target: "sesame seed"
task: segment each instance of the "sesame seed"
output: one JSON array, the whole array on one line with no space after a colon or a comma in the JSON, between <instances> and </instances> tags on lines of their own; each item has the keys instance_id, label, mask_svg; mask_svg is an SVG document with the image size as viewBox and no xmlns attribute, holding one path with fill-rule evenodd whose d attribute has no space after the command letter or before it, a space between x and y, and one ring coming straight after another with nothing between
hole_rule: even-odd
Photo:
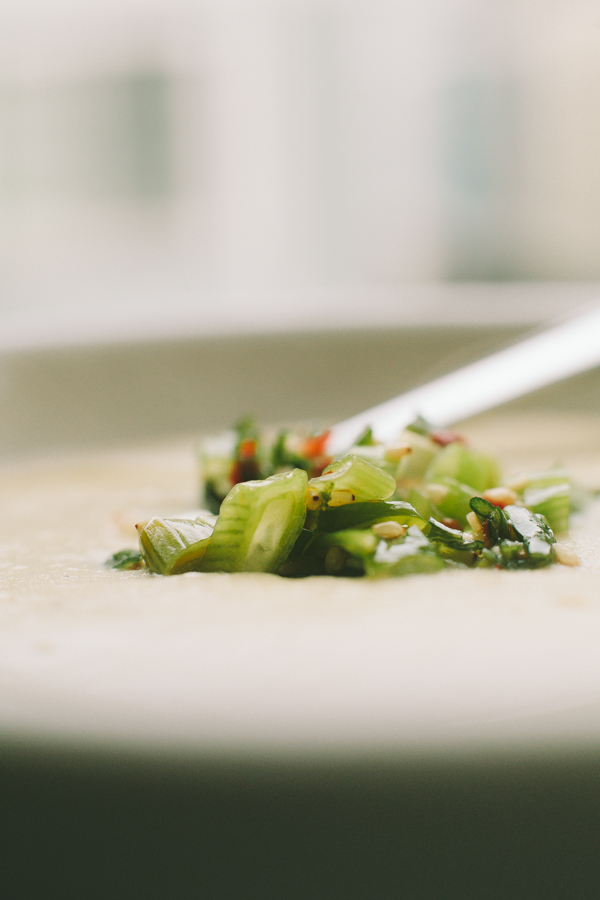
<instances>
[{"instance_id":1,"label":"sesame seed","mask_svg":"<svg viewBox=\"0 0 600 900\"><path fill-rule=\"evenodd\" d=\"M478 535L483 535L483 529L479 518L475 512L471 510L471 512L467 514L466 519L468 523L471 527L473 531L474 536L477 538Z\"/></svg>"},{"instance_id":2,"label":"sesame seed","mask_svg":"<svg viewBox=\"0 0 600 900\"><path fill-rule=\"evenodd\" d=\"M567 566L571 566L571 567L580 565L580 560L576 553L571 549L560 543L556 543L553 545L557 561L561 564Z\"/></svg>"},{"instance_id":3,"label":"sesame seed","mask_svg":"<svg viewBox=\"0 0 600 900\"><path fill-rule=\"evenodd\" d=\"M371 526L371 530L376 536L386 540L390 540L398 538L405 534L407 529L406 526L392 520L389 521L377 523Z\"/></svg>"},{"instance_id":4,"label":"sesame seed","mask_svg":"<svg viewBox=\"0 0 600 900\"><path fill-rule=\"evenodd\" d=\"M331 507L336 507L349 504L355 500L355 495L350 490L338 489L331 490L330 500L328 505Z\"/></svg>"},{"instance_id":5,"label":"sesame seed","mask_svg":"<svg viewBox=\"0 0 600 900\"><path fill-rule=\"evenodd\" d=\"M321 504L321 498L319 492L315 489L310 486L306 489L305 497L305 501L307 509L311 511L314 511L320 508Z\"/></svg>"}]
</instances>

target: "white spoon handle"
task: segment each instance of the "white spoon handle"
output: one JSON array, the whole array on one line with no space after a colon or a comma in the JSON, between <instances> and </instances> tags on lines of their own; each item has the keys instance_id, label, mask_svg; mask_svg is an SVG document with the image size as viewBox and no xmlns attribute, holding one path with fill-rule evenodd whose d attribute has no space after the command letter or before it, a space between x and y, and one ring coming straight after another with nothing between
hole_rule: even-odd
<instances>
[{"instance_id":1,"label":"white spoon handle","mask_svg":"<svg viewBox=\"0 0 600 900\"><path fill-rule=\"evenodd\" d=\"M588 311L485 358L354 416L332 427L327 449L332 453L339 454L349 447L367 426L371 427L375 438L384 442L394 440L404 428L420 415L433 426L444 427L550 384L600 365L600 306Z\"/></svg>"}]
</instances>

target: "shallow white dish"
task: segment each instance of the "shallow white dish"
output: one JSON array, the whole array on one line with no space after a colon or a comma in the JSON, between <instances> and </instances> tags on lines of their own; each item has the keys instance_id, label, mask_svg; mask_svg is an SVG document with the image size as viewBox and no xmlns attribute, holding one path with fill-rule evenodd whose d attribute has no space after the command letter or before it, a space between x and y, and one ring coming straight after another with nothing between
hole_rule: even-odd
<instances>
[{"instance_id":1,"label":"shallow white dish","mask_svg":"<svg viewBox=\"0 0 600 900\"><path fill-rule=\"evenodd\" d=\"M559 567L533 572L457 571L378 582L321 578L293 581L270 576L188 575L170 578L108 571L101 564L112 551L134 543L133 522L153 514L178 512L194 506L196 486L192 442L180 442L118 452L92 453L7 463L0 469L0 728L5 736L189 749L200 752L389 753L436 752L485 746L498 749L538 743L561 745L600 740L600 513L593 505L571 535L585 565L578 569ZM533 416L497 413L468 423L465 429L479 446L496 449L510 469L552 463L559 456L587 484L600 484L600 423L589 415Z\"/></svg>"}]
</instances>

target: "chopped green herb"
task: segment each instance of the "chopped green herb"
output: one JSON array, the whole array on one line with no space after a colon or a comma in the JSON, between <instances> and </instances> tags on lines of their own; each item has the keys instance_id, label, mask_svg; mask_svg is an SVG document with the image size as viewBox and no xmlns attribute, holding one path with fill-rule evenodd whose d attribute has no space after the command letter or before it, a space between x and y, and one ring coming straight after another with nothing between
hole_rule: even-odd
<instances>
[{"instance_id":1,"label":"chopped green herb","mask_svg":"<svg viewBox=\"0 0 600 900\"><path fill-rule=\"evenodd\" d=\"M320 476L310 480L309 486L321 496L324 505L333 506L341 506L348 502L360 501L385 500L393 494L396 489L396 483L392 476L358 456L350 455L329 465Z\"/></svg>"},{"instance_id":2,"label":"chopped green herb","mask_svg":"<svg viewBox=\"0 0 600 900\"><path fill-rule=\"evenodd\" d=\"M510 535L510 525L505 514L501 508L494 505L486 499L479 497L473 497L470 502L471 510L476 513L481 522L487 526L487 534L490 546L494 546L501 540L507 539Z\"/></svg>"},{"instance_id":3,"label":"chopped green herb","mask_svg":"<svg viewBox=\"0 0 600 900\"><path fill-rule=\"evenodd\" d=\"M367 446L374 446L377 442L373 439L373 435L371 427L367 426L356 441L354 445L358 447Z\"/></svg>"},{"instance_id":4,"label":"chopped green herb","mask_svg":"<svg viewBox=\"0 0 600 900\"><path fill-rule=\"evenodd\" d=\"M126 549L116 552L106 560L105 565L109 568L120 570L133 570L142 568L144 564L141 553L137 550Z\"/></svg>"},{"instance_id":5,"label":"chopped green herb","mask_svg":"<svg viewBox=\"0 0 600 900\"><path fill-rule=\"evenodd\" d=\"M562 470L533 473L515 481L511 489L501 484L495 459L467 448L461 438L449 432L435 432L420 419L388 446L375 441L368 427L347 454L334 461L327 456L327 431L316 434L285 429L269 436L259 430L253 419L242 419L230 433L203 442L200 451L206 506L219 513L216 522L200 519L193 520L153 518L140 531L140 551L119 551L106 564L121 569L144 567L166 576L192 570L207 572L266 572L294 578L320 575L386 577L438 571L446 567L519 569L543 567L557 561L554 532L566 530L573 501L571 481ZM516 496L517 502L501 507Z\"/></svg>"},{"instance_id":6,"label":"chopped green herb","mask_svg":"<svg viewBox=\"0 0 600 900\"><path fill-rule=\"evenodd\" d=\"M516 535L523 543L528 561L534 565L541 566L546 565L554 561L554 552L552 546L556 541L552 531L544 517L531 511L524 507L511 505L504 508L504 512L509 523Z\"/></svg>"}]
</instances>

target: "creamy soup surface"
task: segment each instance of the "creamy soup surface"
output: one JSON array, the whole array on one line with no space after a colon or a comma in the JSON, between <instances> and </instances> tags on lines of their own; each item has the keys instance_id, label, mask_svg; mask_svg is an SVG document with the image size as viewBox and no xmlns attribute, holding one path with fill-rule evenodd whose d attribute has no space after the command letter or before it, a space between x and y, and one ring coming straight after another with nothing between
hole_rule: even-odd
<instances>
[{"instance_id":1,"label":"creamy soup surface","mask_svg":"<svg viewBox=\"0 0 600 900\"><path fill-rule=\"evenodd\" d=\"M268 575L188 574L171 578L107 570L102 563L113 551L136 544L134 523L154 515L181 515L197 507L197 486L192 439L152 447L5 462L0 468L0 728L8 734L188 747L201 750L396 751L540 741L578 741L600 736L600 504L593 503L574 522L566 543L578 552L582 566L526 572L452 571L376 582L327 578L288 580ZM587 487L600 487L600 421L586 416L522 416L496 413L467 423L464 430L474 445L498 454L508 474L561 462Z\"/></svg>"}]
</instances>

